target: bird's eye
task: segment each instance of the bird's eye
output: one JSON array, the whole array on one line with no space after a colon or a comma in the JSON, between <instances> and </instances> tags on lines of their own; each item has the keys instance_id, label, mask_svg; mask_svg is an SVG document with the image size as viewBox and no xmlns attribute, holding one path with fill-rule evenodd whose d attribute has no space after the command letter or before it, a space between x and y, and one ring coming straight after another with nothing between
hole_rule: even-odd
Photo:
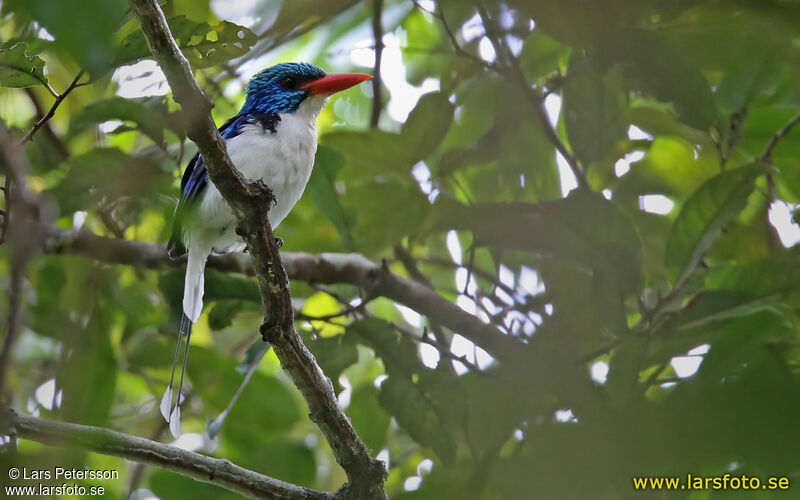
<instances>
[{"instance_id":1,"label":"bird's eye","mask_svg":"<svg viewBox=\"0 0 800 500\"><path fill-rule=\"evenodd\" d=\"M285 76L280 79L280 83L284 88L288 89L292 89L296 87L297 85L297 81L295 77L291 75L286 75L288 76Z\"/></svg>"}]
</instances>

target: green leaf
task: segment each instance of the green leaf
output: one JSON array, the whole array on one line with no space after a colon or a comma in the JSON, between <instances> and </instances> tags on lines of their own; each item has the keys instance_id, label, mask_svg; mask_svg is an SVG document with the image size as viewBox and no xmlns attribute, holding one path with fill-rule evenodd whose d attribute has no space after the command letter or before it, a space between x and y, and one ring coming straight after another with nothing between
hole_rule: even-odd
<instances>
[{"instance_id":1,"label":"green leaf","mask_svg":"<svg viewBox=\"0 0 800 500\"><path fill-rule=\"evenodd\" d=\"M65 61L74 61L94 78L109 70L112 56L111 45L112 35L130 8L128 2L121 0L59 0L55 2L51 0L6 0L2 6L4 10L13 12L16 19L25 19L25 15L37 22L39 27L44 27L54 39L53 44L57 56Z\"/></svg>"},{"instance_id":2,"label":"green leaf","mask_svg":"<svg viewBox=\"0 0 800 500\"><path fill-rule=\"evenodd\" d=\"M614 277L623 293L634 291L641 285L641 243L635 227L627 214L600 194L583 190L574 190L566 199L536 204L518 203L477 205L453 210L446 221L438 221L439 227L471 230L477 236L479 244L534 252L543 256L568 262L580 268L588 267Z\"/></svg>"},{"instance_id":3,"label":"green leaf","mask_svg":"<svg viewBox=\"0 0 800 500\"><path fill-rule=\"evenodd\" d=\"M265 433L258 424L251 427L227 425L220 438L221 442L220 456L224 456L240 466L263 473L281 480L308 487L313 487L317 471L317 464L312 450L300 440L291 438L287 433Z\"/></svg>"},{"instance_id":4,"label":"green leaf","mask_svg":"<svg viewBox=\"0 0 800 500\"><path fill-rule=\"evenodd\" d=\"M164 192L173 179L150 159L127 155L118 149L110 148L99 148L79 156L73 157L66 163L64 176L60 182L49 191L58 201L63 214L89 208L104 197L111 201L124 196L129 197L152 195L160 191Z\"/></svg>"},{"instance_id":5,"label":"green leaf","mask_svg":"<svg viewBox=\"0 0 800 500\"><path fill-rule=\"evenodd\" d=\"M9 46L5 45L0 48L0 86L18 88L47 84L48 81L44 74L44 60L35 55L28 55L27 51L28 47L27 43L20 42Z\"/></svg>"},{"instance_id":6,"label":"green leaf","mask_svg":"<svg viewBox=\"0 0 800 500\"><path fill-rule=\"evenodd\" d=\"M680 286L689 276L727 224L733 220L746 206L747 199L754 189L756 178L764 173L764 168L756 164L721 173L704 183L684 204L673 226L667 241L665 256L665 268L670 279L676 287Z\"/></svg>"},{"instance_id":7,"label":"green leaf","mask_svg":"<svg viewBox=\"0 0 800 500\"><path fill-rule=\"evenodd\" d=\"M422 445L430 447L435 451L445 464L451 464L455 460L456 444L451 434L451 423L441 421L430 400L424 397L420 388L412 382L402 377L396 376L391 376L381 384L378 398L382 407L395 417L399 425L403 427L413 439Z\"/></svg>"},{"instance_id":8,"label":"green leaf","mask_svg":"<svg viewBox=\"0 0 800 500\"><path fill-rule=\"evenodd\" d=\"M520 65L526 77L533 80L540 78L545 77L557 72L565 63L570 52L570 48L556 41L539 30L534 30L525 40L520 57Z\"/></svg>"},{"instance_id":9,"label":"green leaf","mask_svg":"<svg viewBox=\"0 0 800 500\"><path fill-rule=\"evenodd\" d=\"M228 299L235 299L258 302L260 305L261 297L260 290L256 281L245 276L232 274L209 269L205 273L205 284L204 301L210 301Z\"/></svg>"},{"instance_id":10,"label":"green leaf","mask_svg":"<svg viewBox=\"0 0 800 500\"><path fill-rule=\"evenodd\" d=\"M156 468L147 476L147 488L160 498L168 499L171 498L201 498L205 500L233 500L242 498L239 494L224 489L213 484L204 483L182 475L160 468Z\"/></svg>"},{"instance_id":11,"label":"green leaf","mask_svg":"<svg viewBox=\"0 0 800 500\"><path fill-rule=\"evenodd\" d=\"M99 306L91 315L85 329L80 333L81 337L70 340L65 360L59 367L57 378L57 387L63 389L61 410L66 421L90 425L103 426L108 418L113 402L117 377L117 368L109 334L113 324L105 307Z\"/></svg>"},{"instance_id":12,"label":"green leaf","mask_svg":"<svg viewBox=\"0 0 800 500\"><path fill-rule=\"evenodd\" d=\"M586 165L610 157L617 142L626 138L627 124L620 119L625 103L625 96L611 89L601 77L589 70L583 57L571 62L571 69L563 87L563 115L567 135L577 157Z\"/></svg>"},{"instance_id":13,"label":"green leaf","mask_svg":"<svg viewBox=\"0 0 800 500\"><path fill-rule=\"evenodd\" d=\"M680 313L670 318L665 325L666 329L698 327L712 321L719 321L751 314L757 311L782 305L790 306L795 303L800 287L800 260L796 251L792 251L745 262L733 262L729 264L712 268L706 278L706 288L692 304L682 309Z\"/></svg>"},{"instance_id":14,"label":"green leaf","mask_svg":"<svg viewBox=\"0 0 800 500\"><path fill-rule=\"evenodd\" d=\"M721 107L730 113L742 111L752 100L761 94L774 93L780 77L780 57L773 53L773 48L761 44L750 44L747 49L747 53L741 54L734 64L728 67L717 89L715 96Z\"/></svg>"},{"instance_id":15,"label":"green leaf","mask_svg":"<svg viewBox=\"0 0 800 500\"><path fill-rule=\"evenodd\" d=\"M317 149L314 167L309 182L308 187L319 210L328 217L341 236L344 248L350 250L354 248L354 243L349 220L341 203L335 187L336 177L344 166L344 156L338 152L326 146L321 146Z\"/></svg>"},{"instance_id":16,"label":"green leaf","mask_svg":"<svg viewBox=\"0 0 800 500\"><path fill-rule=\"evenodd\" d=\"M631 77L634 85L638 84L660 100L673 103L678 114L687 125L703 130L708 129L717 119L717 112L709 84L700 70L669 44L665 38L654 32L635 29L609 30L605 43L600 46L598 56L602 66L619 64L625 73Z\"/></svg>"},{"instance_id":17,"label":"green leaf","mask_svg":"<svg viewBox=\"0 0 800 500\"><path fill-rule=\"evenodd\" d=\"M247 28L227 21L222 21L214 26L204 22L193 21L181 15L172 17L167 20L174 38L194 69L200 69L214 66L246 54L253 45L258 41L258 37ZM115 48L114 65L118 66L132 63L143 58L152 57L142 31L138 30L118 40Z\"/></svg>"},{"instance_id":18,"label":"green leaf","mask_svg":"<svg viewBox=\"0 0 800 500\"><path fill-rule=\"evenodd\" d=\"M411 157L408 149L404 147L400 134L374 129L362 132L350 131L337 131L324 134L320 139L321 144L336 150L345 156L348 169L352 169L360 173L372 175L379 173L407 173L415 162Z\"/></svg>"},{"instance_id":19,"label":"green leaf","mask_svg":"<svg viewBox=\"0 0 800 500\"><path fill-rule=\"evenodd\" d=\"M382 183L362 184L350 189L343 200L348 211L357 215L353 233L361 252L370 255L374 254L401 241L404 236L413 234L418 230L420 221L424 220L430 208L430 204L417 185L409 181L390 180Z\"/></svg>"},{"instance_id":20,"label":"green leaf","mask_svg":"<svg viewBox=\"0 0 800 500\"><path fill-rule=\"evenodd\" d=\"M407 175L415 164L433 153L445 137L452 121L454 107L442 93L434 92L423 96L412 111L404 125L400 134L387 132L382 130L370 130L361 132L349 131L326 133L321 140L322 144L337 150L347 158L347 167L355 169L363 174L388 173Z\"/></svg>"},{"instance_id":21,"label":"green leaf","mask_svg":"<svg viewBox=\"0 0 800 500\"><path fill-rule=\"evenodd\" d=\"M260 43L256 57L280 45L283 41L291 39L301 33L305 33L308 29L325 20L333 19L337 14L355 4L357 0L297 0L289 2L281 2L279 12L260 37L264 40L263 48Z\"/></svg>"},{"instance_id":22,"label":"green leaf","mask_svg":"<svg viewBox=\"0 0 800 500\"><path fill-rule=\"evenodd\" d=\"M220 330L231 326L233 319L244 307L244 303L240 300L218 300L214 305L208 315L209 327L213 330Z\"/></svg>"},{"instance_id":23,"label":"green leaf","mask_svg":"<svg viewBox=\"0 0 800 500\"><path fill-rule=\"evenodd\" d=\"M374 350L377 356L381 358L388 374L396 374L410 377L422 367L416 352L416 346L408 339L397 334L387 321L375 318L366 318L351 323L347 328L345 335L352 338L357 342Z\"/></svg>"},{"instance_id":24,"label":"green leaf","mask_svg":"<svg viewBox=\"0 0 800 500\"><path fill-rule=\"evenodd\" d=\"M453 104L448 100L447 96L439 92L433 92L422 96L404 123L401 133L401 140L410 156L412 163L425 158L435 150L445 137L452 121L454 110Z\"/></svg>"},{"instance_id":25,"label":"green leaf","mask_svg":"<svg viewBox=\"0 0 800 500\"><path fill-rule=\"evenodd\" d=\"M350 404L346 412L359 436L371 451L376 451L382 448L386 439L390 421L390 416L378 405L378 389L370 384L359 387L352 394Z\"/></svg>"},{"instance_id":26,"label":"green leaf","mask_svg":"<svg viewBox=\"0 0 800 500\"><path fill-rule=\"evenodd\" d=\"M256 371L242 394L242 399L231 411L227 419L227 424L221 434L225 434L230 428L242 425L262 429L266 432L278 432L287 429L299 419L300 413L294 398L285 386L273 377L272 378ZM237 371L237 362L200 346L192 346L190 353L187 371L195 391L206 405L217 413L225 410L244 378Z\"/></svg>"},{"instance_id":27,"label":"green leaf","mask_svg":"<svg viewBox=\"0 0 800 500\"><path fill-rule=\"evenodd\" d=\"M145 134L161 147L165 147L164 136L164 128L176 128L170 126L169 114L166 107L166 103L162 100L148 102L115 97L109 99L98 101L90 104L78 112L71 122L71 134L81 131L90 126L113 120L131 121L135 123L140 131Z\"/></svg>"},{"instance_id":28,"label":"green leaf","mask_svg":"<svg viewBox=\"0 0 800 500\"><path fill-rule=\"evenodd\" d=\"M338 393L344 389L338 380L342 372L353 364L357 363L359 358L355 343L351 341L351 338L343 335L337 335L333 337L313 337L305 332L303 332L303 339L306 346L312 353L325 374L330 378Z\"/></svg>"}]
</instances>

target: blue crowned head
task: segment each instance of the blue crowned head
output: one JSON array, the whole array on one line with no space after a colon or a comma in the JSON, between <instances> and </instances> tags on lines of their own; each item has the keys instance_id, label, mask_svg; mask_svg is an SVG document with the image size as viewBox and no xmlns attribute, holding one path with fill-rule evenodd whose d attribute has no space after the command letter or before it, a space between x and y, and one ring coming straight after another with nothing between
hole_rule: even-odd
<instances>
[{"instance_id":1,"label":"blue crowned head","mask_svg":"<svg viewBox=\"0 0 800 500\"><path fill-rule=\"evenodd\" d=\"M311 93L305 86L326 76L325 72L317 66L307 63L281 63L263 70L252 77L246 87L246 100L241 113L295 113L300 105Z\"/></svg>"}]
</instances>

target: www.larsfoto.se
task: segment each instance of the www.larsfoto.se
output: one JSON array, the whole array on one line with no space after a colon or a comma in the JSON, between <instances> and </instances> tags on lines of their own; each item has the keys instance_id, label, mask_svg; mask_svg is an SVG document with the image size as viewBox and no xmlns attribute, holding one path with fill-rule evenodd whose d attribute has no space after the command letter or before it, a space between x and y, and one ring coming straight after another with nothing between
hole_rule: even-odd
<instances>
[{"instance_id":1,"label":"www.larsfoto.se","mask_svg":"<svg viewBox=\"0 0 800 500\"><path fill-rule=\"evenodd\" d=\"M788 477L771 476L763 480L754 476L725 474L721 476L695 476L689 473L685 478L679 477L661 477L657 476L647 477L633 477L633 486L635 490L788 490L791 485Z\"/></svg>"},{"instance_id":2,"label":"www.larsfoto.se","mask_svg":"<svg viewBox=\"0 0 800 500\"><path fill-rule=\"evenodd\" d=\"M49 485L41 484L26 486L4 486L4 492L7 497L18 496L78 496L82 497L89 496L103 496L106 490L101 486L90 486L88 487L76 484L63 484L59 485Z\"/></svg>"}]
</instances>

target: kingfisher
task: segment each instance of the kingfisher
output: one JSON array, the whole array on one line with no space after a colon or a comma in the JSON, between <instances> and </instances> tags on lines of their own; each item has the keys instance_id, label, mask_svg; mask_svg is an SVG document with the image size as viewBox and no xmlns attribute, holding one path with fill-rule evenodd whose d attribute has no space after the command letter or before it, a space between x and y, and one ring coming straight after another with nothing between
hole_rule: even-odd
<instances>
[{"instance_id":1,"label":"kingfisher","mask_svg":"<svg viewBox=\"0 0 800 500\"><path fill-rule=\"evenodd\" d=\"M331 95L370 79L370 74L327 74L317 66L307 63L281 63L256 73L246 85L246 99L240 111L221 126L218 131L225 140L228 154L234 166L249 180L261 180L272 189L275 201L269 212L269 218L273 229L278 227L300 198L311 175L317 146L317 117ZM160 410L175 437L180 437L180 410L182 386L187 363L192 325L197 322L203 307L204 271L208 255L243 251L246 245L235 232L236 220L233 212L209 178L202 156L198 153L189 162L182 177L180 198L176 208L168 251L170 258L176 259L188 253L182 308L182 316L169 384L161 400ZM173 385L179 353L185 337L179 386L173 407Z\"/></svg>"}]
</instances>

